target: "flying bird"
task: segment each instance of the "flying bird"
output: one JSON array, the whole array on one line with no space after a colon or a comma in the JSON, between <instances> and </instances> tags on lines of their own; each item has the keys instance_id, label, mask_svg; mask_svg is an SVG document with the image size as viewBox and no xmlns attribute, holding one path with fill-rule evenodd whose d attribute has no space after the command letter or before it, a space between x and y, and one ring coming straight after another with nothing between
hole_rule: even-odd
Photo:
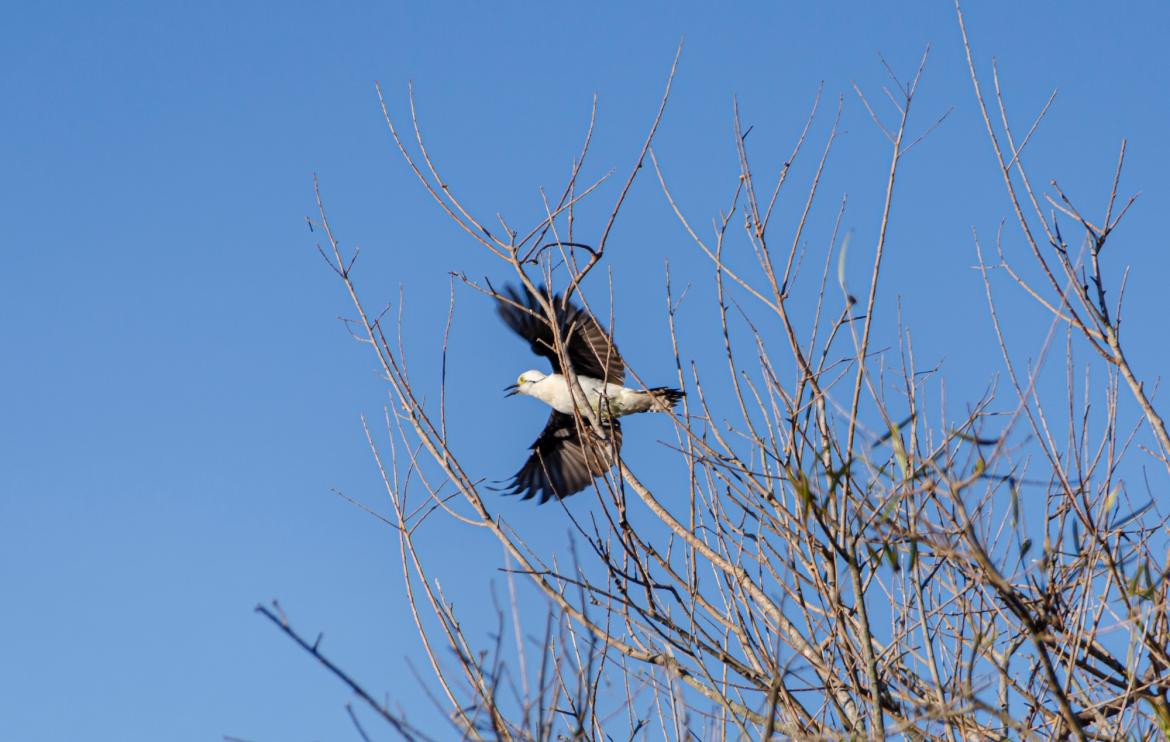
<instances>
[{"instance_id":1,"label":"flying bird","mask_svg":"<svg viewBox=\"0 0 1170 742\"><path fill-rule=\"evenodd\" d=\"M612 466L623 439L618 417L648 411L667 411L685 395L683 391L663 386L643 391L624 387L625 364L613 341L591 314L541 287L544 298L551 299L559 335L565 344L565 354L588 404L607 434L608 440L584 441L575 420L576 403L554 344L554 334L536 297L529 292L505 286L497 313L511 329L528 342L533 352L550 360L554 373L547 374L535 369L522 372L515 383L505 388L508 397L519 393L539 399L553 408L544 430L530 447L532 453L504 491L527 499L538 497L540 503L573 495L588 486L595 477L605 474Z\"/></svg>"}]
</instances>

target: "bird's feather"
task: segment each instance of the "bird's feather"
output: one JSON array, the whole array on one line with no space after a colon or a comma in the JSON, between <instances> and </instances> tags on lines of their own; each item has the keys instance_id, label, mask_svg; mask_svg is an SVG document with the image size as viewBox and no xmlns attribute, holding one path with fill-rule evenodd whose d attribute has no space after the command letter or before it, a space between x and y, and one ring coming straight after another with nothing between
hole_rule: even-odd
<instances>
[{"instance_id":1,"label":"bird's feather","mask_svg":"<svg viewBox=\"0 0 1170 742\"><path fill-rule=\"evenodd\" d=\"M540 287L546 299L551 298L560 335L566 342L566 355L576 374L604 380L610 383L622 384L624 380L624 363L611 338L592 315L558 295L549 296L546 288ZM529 343L533 352L548 359L557 373L565 373L554 345L554 334L536 297L526 290L505 286L502 295L508 300L498 302L498 314L510 328Z\"/></svg>"},{"instance_id":2,"label":"bird's feather","mask_svg":"<svg viewBox=\"0 0 1170 742\"><path fill-rule=\"evenodd\" d=\"M506 492L527 499L538 497L541 504L553 498L563 498L575 494L590 485L594 478L607 472L613 464L613 453L621 449L621 426L614 420L607 425L608 440L597 439L588 431L587 422L585 435L590 439L584 441L573 416L558 412L554 410L541 434L531 446L532 454L513 478Z\"/></svg>"}]
</instances>

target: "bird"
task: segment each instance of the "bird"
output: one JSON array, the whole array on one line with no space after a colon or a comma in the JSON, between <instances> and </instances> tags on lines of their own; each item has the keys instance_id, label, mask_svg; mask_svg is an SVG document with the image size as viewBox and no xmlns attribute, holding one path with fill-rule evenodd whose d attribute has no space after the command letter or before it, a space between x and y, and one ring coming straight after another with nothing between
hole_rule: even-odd
<instances>
[{"instance_id":1,"label":"bird","mask_svg":"<svg viewBox=\"0 0 1170 742\"><path fill-rule=\"evenodd\" d=\"M541 285L537 290L552 304L559 335L565 344L565 355L591 410L605 433L605 440L582 440L591 431L588 422L579 427L574 416L579 410L554 343L554 333L535 294L505 285L496 309L507 326L528 343L534 353L551 361L553 374L530 368L519 375L516 382L505 388L506 396L526 395L544 402L553 408L545 427L530 447L530 456L504 489L506 495L519 495L524 501L536 497L541 504L578 493L611 468L622 443L621 416L650 411L668 412L686 394L681 390L661 386L643 391L624 387L625 364L610 335L602 329L594 316Z\"/></svg>"}]
</instances>

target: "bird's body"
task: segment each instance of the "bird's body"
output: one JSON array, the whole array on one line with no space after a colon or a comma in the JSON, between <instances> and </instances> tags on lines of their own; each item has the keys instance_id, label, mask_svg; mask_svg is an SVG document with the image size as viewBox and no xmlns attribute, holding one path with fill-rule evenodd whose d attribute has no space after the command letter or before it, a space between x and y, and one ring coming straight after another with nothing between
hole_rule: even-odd
<instances>
[{"instance_id":1,"label":"bird's body","mask_svg":"<svg viewBox=\"0 0 1170 742\"><path fill-rule=\"evenodd\" d=\"M644 392L579 374L577 380L589 408L601 421L609 421L625 415L651 411L666 411L681 394L671 395L676 390L652 389ZM544 402L560 413L571 415L578 406L568 382L563 375L556 373L546 375L536 370L523 372L517 384L517 393L534 397Z\"/></svg>"},{"instance_id":2,"label":"bird's body","mask_svg":"<svg viewBox=\"0 0 1170 742\"><path fill-rule=\"evenodd\" d=\"M605 474L614 464L623 439L618 417L649 411L667 411L685 395L682 391L665 387L640 390L624 386L625 365L612 340L593 316L561 297L541 289L542 297L508 287L500 297L499 314L512 330L528 341L533 352L548 359L555 369L550 375L536 370L525 371L509 389L511 394L521 394L539 399L554 409L543 431L531 446L532 454L512 480L507 492L528 499L538 495L540 502L572 495L588 486L595 477ZM575 395L566 378L563 363L566 358L575 375L582 395ZM580 396L602 429L598 436L587 421L578 418L591 417L577 405ZM542 302L550 304L555 318L555 327L548 322Z\"/></svg>"}]
</instances>

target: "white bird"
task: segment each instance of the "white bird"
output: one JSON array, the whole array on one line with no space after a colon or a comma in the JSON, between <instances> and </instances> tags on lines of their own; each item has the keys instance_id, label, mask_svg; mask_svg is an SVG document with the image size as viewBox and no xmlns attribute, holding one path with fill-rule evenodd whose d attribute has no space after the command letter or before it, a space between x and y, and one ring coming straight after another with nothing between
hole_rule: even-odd
<instances>
[{"instance_id":1,"label":"white bird","mask_svg":"<svg viewBox=\"0 0 1170 742\"><path fill-rule=\"evenodd\" d=\"M554 334L535 295L505 286L497 312L513 331L529 342L533 352L550 360L555 372L548 375L537 370L524 371L505 391L537 398L554 409L543 431L530 448L532 453L505 491L528 499L539 495L539 503L577 493L610 469L623 440L618 416L650 411L666 411L685 395L679 390L662 386L643 391L623 386L625 365L613 342L592 315L542 288L546 299L551 299L566 355L589 407L607 432L608 439L583 442L575 418L577 403L564 375L561 360L554 347Z\"/></svg>"}]
</instances>

